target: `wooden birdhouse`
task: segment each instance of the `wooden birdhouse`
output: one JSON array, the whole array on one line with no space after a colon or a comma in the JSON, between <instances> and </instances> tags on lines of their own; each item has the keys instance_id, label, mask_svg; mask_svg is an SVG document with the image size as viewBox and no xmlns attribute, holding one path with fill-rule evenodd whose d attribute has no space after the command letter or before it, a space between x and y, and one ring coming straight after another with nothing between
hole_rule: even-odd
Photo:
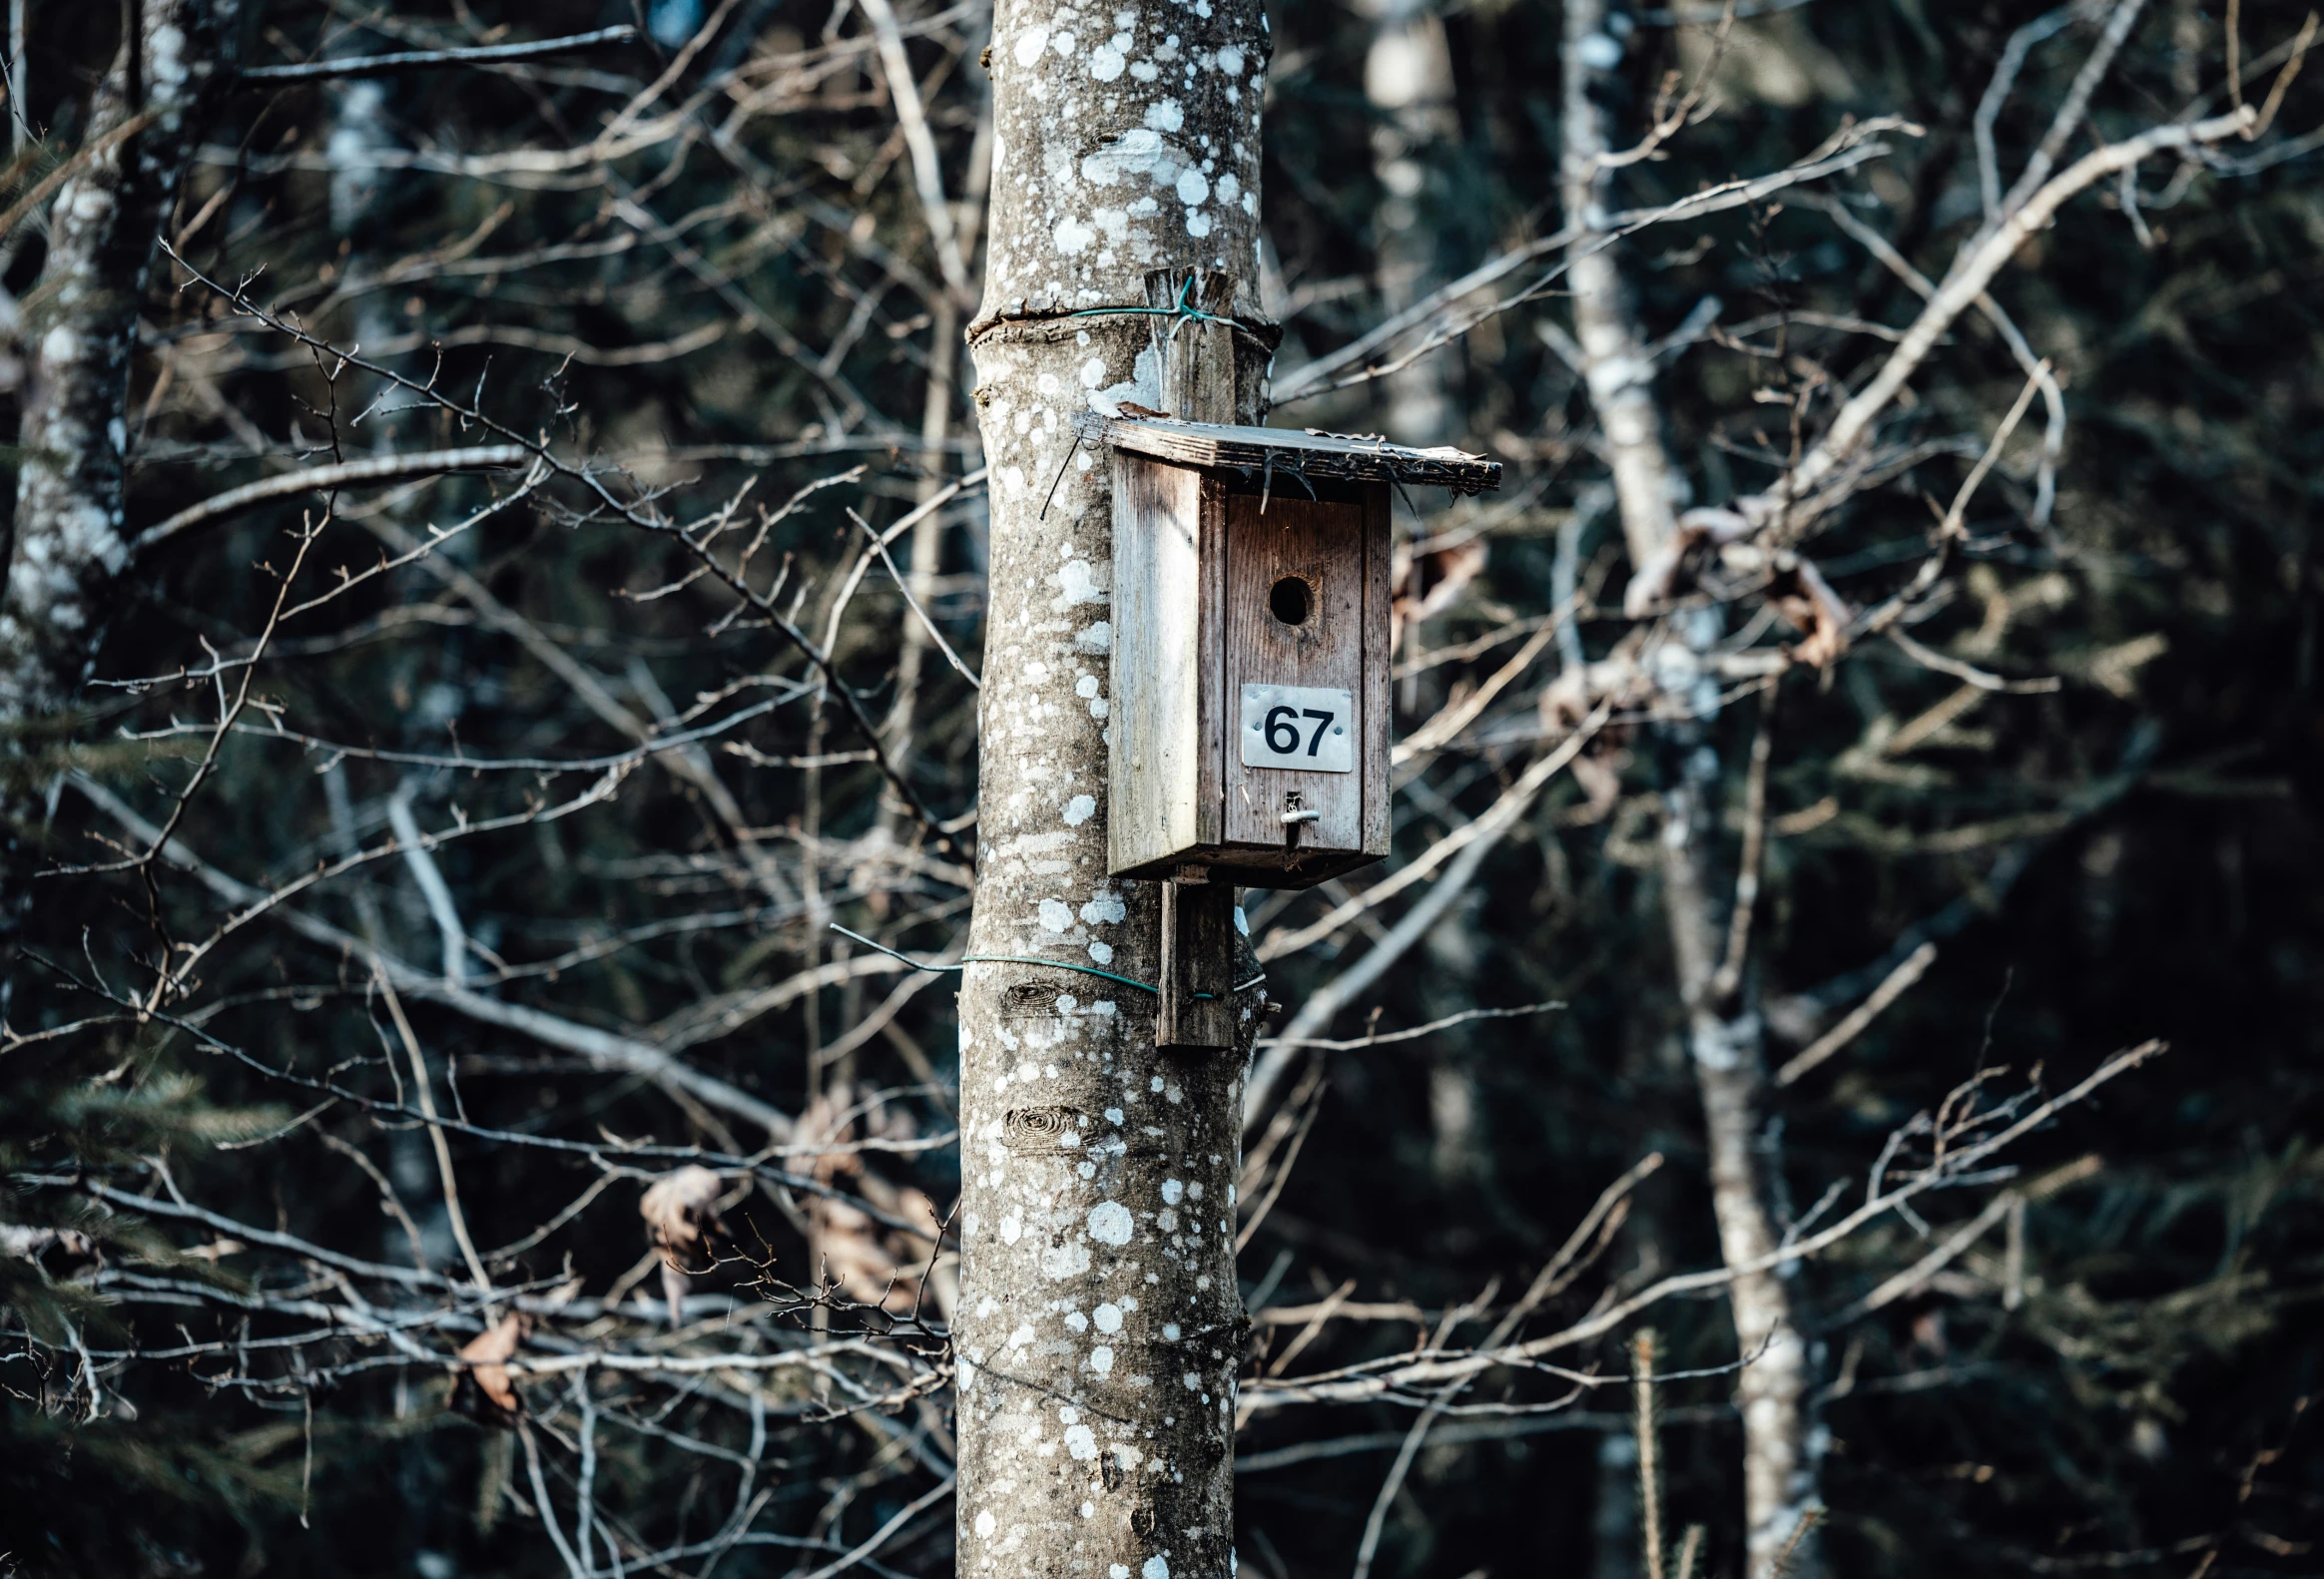
<instances>
[{"instance_id":1,"label":"wooden birdhouse","mask_svg":"<svg viewBox=\"0 0 2324 1579\"><path fill-rule=\"evenodd\" d=\"M1437 485L1467 494L1499 487L1500 465L1451 448L1413 449L1371 439L1274 428L1128 418L1108 422L1113 484L1113 646L1108 864L1116 876L1301 889L1385 857L1390 849L1390 485Z\"/></svg>"}]
</instances>

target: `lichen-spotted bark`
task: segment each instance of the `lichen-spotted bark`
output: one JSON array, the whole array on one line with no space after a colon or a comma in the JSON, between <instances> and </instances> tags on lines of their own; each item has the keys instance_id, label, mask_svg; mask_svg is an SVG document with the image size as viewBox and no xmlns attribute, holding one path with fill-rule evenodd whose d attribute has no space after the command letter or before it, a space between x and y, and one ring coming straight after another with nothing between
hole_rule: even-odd
<instances>
[{"instance_id":1,"label":"lichen-spotted bark","mask_svg":"<svg viewBox=\"0 0 2324 1579\"><path fill-rule=\"evenodd\" d=\"M0 758L22 758L70 701L90 662L128 553L124 522L129 371L142 295L164 224L214 99L230 81L239 0L146 0L134 10L140 26L93 90L82 143L91 147L143 114L149 123L96 156L61 185L51 207L48 249L39 283L26 297L28 362L14 526L0 541ZM0 759L0 974L4 975L30 864L21 847L38 804L27 792L45 775Z\"/></svg>"},{"instance_id":2,"label":"lichen-spotted bark","mask_svg":"<svg viewBox=\"0 0 2324 1579\"><path fill-rule=\"evenodd\" d=\"M93 143L144 111L155 117L148 127L90 162L62 185L52 207L49 248L39 284L28 298L28 395L21 424L22 458L5 596L0 596L0 715L17 717L58 708L83 676L112 582L126 561L123 519L128 374L140 299L165 220L197 138L209 100L233 75L222 54L231 41L238 0L146 0L135 69L124 52L94 91L83 142Z\"/></svg>"},{"instance_id":3,"label":"lichen-spotted bark","mask_svg":"<svg viewBox=\"0 0 2324 1579\"><path fill-rule=\"evenodd\" d=\"M1053 959L1149 983L1159 978L1159 889L1107 876L1106 797L1111 636L1109 470L1074 422L1123 398L1159 405L1161 369L1146 314L1105 309L1143 307L1149 268L1225 270L1238 278L1237 315L1256 321L1259 136L1267 42L1263 12L1248 0L1090 7L1004 0L995 16L991 61L996 131L985 296L970 337L991 492L989 596L980 716L979 845L969 952ZM1152 993L1085 974L1018 964L971 964L960 992L963 1283L957 1319L960 1574L1206 1579L1231 1573L1233 1406L1244 1319L1233 1257L1243 1057L1157 1051ZM1260 415L1264 350L1238 333L1238 419Z\"/></svg>"}]
</instances>

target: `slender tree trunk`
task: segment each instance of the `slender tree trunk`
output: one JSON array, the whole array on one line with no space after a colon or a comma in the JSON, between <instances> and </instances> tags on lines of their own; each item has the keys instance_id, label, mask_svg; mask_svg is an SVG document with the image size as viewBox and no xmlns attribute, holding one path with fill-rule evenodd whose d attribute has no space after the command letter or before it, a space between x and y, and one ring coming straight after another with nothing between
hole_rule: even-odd
<instances>
[{"instance_id":1,"label":"slender tree trunk","mask_svg":"<svg viewBox=\"0 0 2324 1579\"><path fill-rule=\"evenodd\" d=\"M214 98L229 82L239 0L143 0L133 30L93 94L82 143L90 146L143 114L148 124L80 169L60 187L51 207L48 250L39 284L27 297L24 339L30 350L20 431L21 460L12 528L0 542L7 582L0 590L0 977L7 969L28 884L33 825L40 812L38 735L55 726L88 671L127 555L123 503L128 443L128 380L142 295L161 233Z\"/></svg>"},{"instance_id":2,"label":"slender tree trunk","mask_svg":"<svg viewBox=\"0 0 2324 1579\"><path fill-rule=\"evenodd\" d=\"M1716 880L1724 778L1707 726L1718 709L1718 686L1699 660L1723 632L1716 608L1679 616L1679 637L1647 660L1658 679L1692 705L1698 721L1664 728L1661 753L1670 764L1663 832L1664 902L1704 1116L1715 1214L1724 1262L1733 1267L1762 1257L1779 1245L1780 1185L1767 1115L1761 1023L1732 981L1720 982L1730 909ZM1586 235L1574 245L1569 278L1582 371L1599 418L1631 563L1643 566L1670 540L1686 485L1667 448L1647 347L1622 273L1621 253ZM1816 1494L1815 1438L1808 1404L1810 1358L1792 1312L1792 1289L1786 1276L1765 1272L1740 1277L1730 1287L1730 1305L1744 1366L1736 1383L1743 1424L1747 1546L1751 1579L1767 1579ZM1603 219L1609 179L1601 159L1613 146L1607 97L1617 91L1629 20L1599 0L1566 0L1562 184L1569 219L1586 224ZM1792 1571L1803 1571L1812 1555L1802 1548Z\"/></svg>"},{"instance_id":3,"label":"slender tree trunk","mask_svg":"<svg viewBox=\"0 0 2324 1579\"><path fill-rule=\"evenodd\" d=\"M979 838L970 953L1045 958L1158 982L1159 886L1111 880L1105 859L1111 544L1107 458L1075 432L1096 402L1164 403L1143 278L1150 268L1204 268L1235 276L1234 315L1256 325L1260 111L1269 41L1257 0L1212 0L1212 13L1083 11L1051 0L1001 0L990 50L996 130L984 306L969 331L991 498L989 593L980 713ZM1153 994L1083 974L1014 963L969 965L960 996L963 1266L958 1321L959 1573L1222 1579L1232 1571L1232 1426L1244 1316L1233 1259L1242 1057L1156 1050ZM1269 337L1236 330L1237 416L1255 421Z\"/></svg>"},{"instance_id":4,"label":"slender tree trunk","mask_svg":"<svg viewBox=\"0 0 2324 1579\"><path fill-rule=\"evenodd\" d=\"M1583 354L1582 372L1603 432L1603 457L1613 477L1619 511L1632 565L1643 565L1674 530L1674 511L1685 485L1668 452L1652 380L1653 368L1621 267L1619 249L1598 246L1598 238L1584 236L1571 248L1569 272L1576 337ZM1564 7L1562 196L1569 223L1594 224L1605 220L1610 176L1600 161L1611 148L1613 119L1604 101L1622 86L1616 73L1631 26L1627 15L1599 0L1573 0Z\"/></svg>"},{"instance_id":5,"label":"slender tree trunk","mask_svg":"<svg viewBox=\"0 0 2324 1579\"><path fill-rule=\"evenodd\" d=\"M1438 257L1437 231L1425 222L1428 169L1423 157L1428 148L1448 144L1457 136L1452 63L1443 20L1417 0L1384 0L1365 62L1365 94L1376 115L1372 141L1375 174L1384 192L1374 216L1382 305L1390 315L1405 310L1435 287ZM1388 375L1388 435L1401 443L1431 446L1449 441L1457 428L1452 385L1457 362L1454 347L1443 347Z\"/></svg>"},{"instance_id":6,"label":"slender tree trunk","mask_svg":"<svg viewBox=\"0 0 2324 1579\"><path fill-rule=\"evenodd\" d=\"M962 305L949 290L940 287L930 309L929 349L921 428L923 478L915 492L915 504L924 504L945 486L945 453L959 401L960 321ZM906 615L902 620L893 702L881 733L892 749L907 746L912 733L921 673L932 644L921 622ZM988 102L977 125L956 223L958 243L972 279L991 172L993 126ZM943 516L939 511L922 519L913 529L908 556L908 584L913 600L923 609L929 609L942 556ZM900 807L890 804L888 820L892 832Z\"/></svg>"}]
</instances>

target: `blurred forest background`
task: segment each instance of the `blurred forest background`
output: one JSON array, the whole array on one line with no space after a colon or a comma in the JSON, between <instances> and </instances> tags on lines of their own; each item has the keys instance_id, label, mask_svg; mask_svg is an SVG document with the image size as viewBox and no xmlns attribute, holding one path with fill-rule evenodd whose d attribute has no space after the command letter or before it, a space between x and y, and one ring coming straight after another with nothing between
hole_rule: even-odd
<instances>
[{"instance_id":1,"label":"blurred forest background","mask_svg":"<svg viewBox=\"0 0 2324 1579\"><path fill-rule=\"evenodd\" d=\"M960 346L991 153L977 0L247 5L232 43L250 68L626 33L540 56L316 79L247 74L209 99L137 308L124 437L128 552L99 605L104 640L69 710L13 718L4 760L14 867L0 1054L0 1570L33 1574L812 1572L889 1527L866 1572L952 1567L941 1332L951 1295L950 978L903 968L828 929L945 958L965 929L985 512L970 361ZM1750 976L1786 1212L1865 1179L1886 1137L1983 1068L2057 1087L2154 1038L2169 1044L2006 1159L2022 1172L1866 1228L1791 1281L1814 1355L1822 1564L1838 1574L2324 1572L2324 70L2291 81L2265 133L2082 194L1991 287L2063 391L2053 498L2040 460L2051 417L2036 398L1969 510L1966 540L1907 642L1792 671L1766 733L1763 875ZM1508 465L1497 497L1400 501L1398 853L1383 868L1303 894L1245 896L1284 1042L1264 1046L1240 1251L1258 1383L1406 1348L1489 1318L1649 1153L1598 1277L1553 1297L1566 1319L1603 1292L1720 1263L1657 860L1662 786L1679 770L1647 730L1601 736L1468 860L1444 858L1570 732L1560 681L1617 650L1630 569L1555 278L1385 375L1286 404L1274 420L1458 445ZM2115 18L2133 13L2064 160L2189 111L2265 98L2306 17L2302 4L1824 0L1617 15L1618 146L1644 135L1666 74L1705 85L1694 121L1616 175L1617 208L1785 168L1855 120L1902 118L1881 153L1763 200L1641 231L1623 254L1694 503L1763 487L1804 390L1861 382L1981 216L1980 138L2023 167ZM1281 0L1267 82L1264 297L1295 373L1566 222L1559 192L1564 24L1548 0ZM1407 1445L1413 1410L1389 1402L1250 1406L1238 1449L1239 1553L1246 1571L1652 1573L1628 1387L1539 1390ZM1932 355L1894 437L1915 452L1817 526L1815 562L1855 609L1892 597L1969 466L2029 391L2023 363L1985 317L1962 316ZM0 394L23 417L37 348L80 300L53 273L48 180L90 139L93 91L116 54L121 14L15 0ZM1654 1308L1661 1525L1702 1525L1701 1574L1741 1574L1735 1333L1717 1290ZM1744 687L1709 728L1742 830L1764 704ZM444 1362L621 1349L632 1369L507 1374ZM1560 1361L1629 1370L1636 1323ZM525 1290L525 1315L478 1315L462 1280ZM1443 298L1450 310L1519 294L1538 266ZM966 277L930 244L929 170ZM1797 633L1737 617L1734 650Z\"/></svg>"}]
</instances>

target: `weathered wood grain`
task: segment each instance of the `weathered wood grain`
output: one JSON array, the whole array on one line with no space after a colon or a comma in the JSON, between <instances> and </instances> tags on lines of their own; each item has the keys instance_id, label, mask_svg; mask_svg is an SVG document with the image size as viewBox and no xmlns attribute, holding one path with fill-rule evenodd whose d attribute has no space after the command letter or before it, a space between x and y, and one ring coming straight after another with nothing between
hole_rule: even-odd
<instances>
[{"instance_id":1,"label":"weathered wood grain","mask_svg":"<svg viewBox=\"0 0 2324 1579\"><path fill-rule=\"evenodd\" d=\"M1215 624L1204 630L1203 477L1190 469L1162 465L1118 451L1112 456L1114 516L1112 700L1110 716L1108 852L1110 870L1117 875L1163 875L1206 837L1200 802L1204 753L1216 754L1216 728L1204 732L1204 683L1217 669Z\"/></svg>"},{"instance_id":2,"label":"weathered wood grain","mask_svg":"<svg viewBox=\"0 0 2324 1579\"><path fill-rule=\"evenodd\" d=\"M1245 684L1343 689L1360 701L1363 694L1365 586L1361 503L1273 498L1262 516L1258 497L1237 493L1227 498L1225 660L1225 695L1230 703L1224 761L1224 842L1280 848L1279 864L1288 872L1298 869L1298 851L1335 852L1361 848L1363 835L1362 773L1332 773L1249 766L1241 758L1239 697ZM1309 589L1309 617L1289 626L1269 610L1276 582L1296 578ZM1296 795L1299 807L1319 812L1314 821L1286 824L1282 818ZM1362 742L1362 718L1349 720Z\"/></svg>"},{"instance_id":3,"label":"weathered wood grain","mask_svg":"<svg viewBox=\"0 0 2324 1579\"><path fill-rule=\"evenodd\" d=\"M1390 853L1393 828L1393 790L1391 779L1393 716L1392 687L1392 535L1389 488L1376 482L1365 488L1363 528L1365 609L1363 679L1360 700L1363 734L1357 775L1363 780L1363 828L1359 846L1364 861L1383 859Z\"/></svg>"},{"instance_id":4,"label":"weathered wood grain","mask_svg":"<svg viewBox=\"0 0 2324 1579\"><path fill-rule=\"evenodd\" d=\"M1174 880L1162 883L1162 966L1155 1036L1158 1047L1221 1051L1234 1048L1237 1010L1231 994L1234 954L1234 885L1221 873L1216 880L1193 882Z\"/></svg>"}]
</instances>

